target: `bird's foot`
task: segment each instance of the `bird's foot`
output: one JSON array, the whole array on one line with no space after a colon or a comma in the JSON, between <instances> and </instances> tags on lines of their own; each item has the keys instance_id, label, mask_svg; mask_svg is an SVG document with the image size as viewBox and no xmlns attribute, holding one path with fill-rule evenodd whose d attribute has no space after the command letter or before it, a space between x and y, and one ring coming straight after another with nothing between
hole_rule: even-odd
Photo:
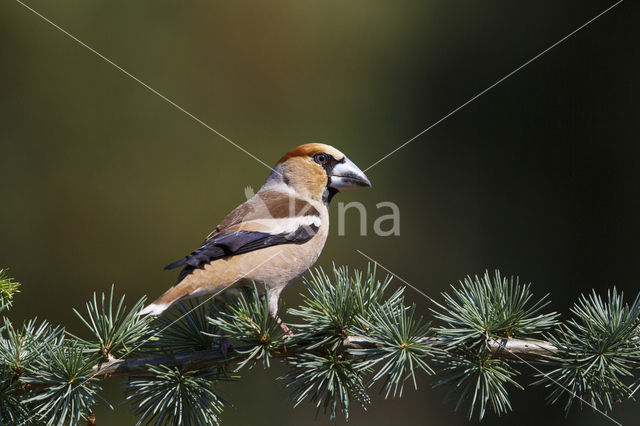
<instances>
[{"instance_id":1,"label":"bird's foot","mask_svg":"<svg viewBox=\"0 0 640 426\"><path fill-rule=\"evenodd\" d=\"M284 333L283 336L283 340L287 340L293 336L293 334L289 327L281 321L280 320L279 324Z\"/></svg>"}]
</instances>

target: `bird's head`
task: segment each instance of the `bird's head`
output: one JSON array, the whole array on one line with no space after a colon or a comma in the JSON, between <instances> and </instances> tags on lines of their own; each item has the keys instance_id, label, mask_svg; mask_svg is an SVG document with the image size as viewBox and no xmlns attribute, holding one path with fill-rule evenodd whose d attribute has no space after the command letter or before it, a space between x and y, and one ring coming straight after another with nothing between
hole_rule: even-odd
<instances>
[{"instance_id":1,"label":"bird's head","mask_svg":"<svg viewBox=\"0 0 640 426\"><path fill-rule=\"evenodd\" d=\"M271 177L280 179L298 193L316 200L322 200L328 203L335 193L362 187L370 187L371 183L364 173L340 151L329 145L317 143L310 143L296 147L283 156L276 165Z\"/></svg>"}]
</instances>

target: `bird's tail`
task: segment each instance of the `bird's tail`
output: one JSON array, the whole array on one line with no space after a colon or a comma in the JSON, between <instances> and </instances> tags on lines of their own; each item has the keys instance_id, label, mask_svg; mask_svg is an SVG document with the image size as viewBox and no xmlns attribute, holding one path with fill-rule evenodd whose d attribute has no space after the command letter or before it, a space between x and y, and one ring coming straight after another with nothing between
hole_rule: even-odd
<instances>
[{"instance_id":1,"label":"bird's tail","mask_svg":"<svg viewBox=\"0 0 640 426\"><path fill-rule=\"evenodd\" d=\"M174 304L190 295L190 292L185 286L177 285L168 290L161 296L152 303L147 306L138 313L138 315L144 315L148 314L155 315L160 315Z\"/></svg>"}]
</instances>

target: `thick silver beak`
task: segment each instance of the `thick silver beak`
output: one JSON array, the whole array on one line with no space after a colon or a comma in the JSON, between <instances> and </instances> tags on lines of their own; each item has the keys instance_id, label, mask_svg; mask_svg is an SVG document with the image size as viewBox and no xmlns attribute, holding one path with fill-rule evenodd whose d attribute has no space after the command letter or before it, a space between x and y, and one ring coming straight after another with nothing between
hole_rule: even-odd
<instances>
[{"instance_id":1,"label":"thick silver beak","mask_svg":"<svg viewBox=\"0 0 640 426\"><path fill-rule=\"evenodd\" d=\"M342 161L336 164L331 171L329 177L330 180L328 186L339 191L344 191L361 187L371 187L371 183L365 174L351 161L348 158L344 157Z\"/></svg>"}]
</instances>

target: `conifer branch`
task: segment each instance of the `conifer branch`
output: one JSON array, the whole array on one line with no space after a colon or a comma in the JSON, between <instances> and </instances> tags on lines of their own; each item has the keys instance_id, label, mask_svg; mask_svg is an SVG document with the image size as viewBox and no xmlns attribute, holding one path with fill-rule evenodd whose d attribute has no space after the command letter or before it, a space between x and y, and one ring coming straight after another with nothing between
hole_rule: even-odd
<instances>
[{"instance_id":1,"label":"conifer branch","mask_svg":"<svg viewBox=\"0 0 640 426\"><path fill-rule=\"evenodd\" d=\"M534 298L530 287L498 273L466 278L430 305L435 325L416 314L416 307L405 305L403 287L390 291L390 277L378 281L373 267L364 273L334 266L332 276L317 268L306 280L303 305L286 311L294 335L284 340L278 322L271 318L265 296L254 286L223 306L202 298L184 302L156 319L137 316L145 301L137 300L129 310L124 304L124 296L116 298L113 287L108 294L95 295L78 316L86 328L83 338L34 319L16 326L4 316L0 325L0 424L66 424L90 420L101 395L101 379L126 378L125 395L140 424L220 424L220 414L229 403L219 396L216 383L236 379L238 372L259 364L268 369L274 360L285 363L290 369L282 378L295 406L308 401L334 421L341 412L347 420L354 402L366 407L370 402L368 389L375 385L385 397L402 397L406 383L417 389L417 374L433 376L435 388L445 387L456 402L455 411L465 409L469 418L511 411L510 392L539 384L549 389L548 403L563 403L565 411L588 405L601 413L613 410L614 402L631 399L640 382L640 296L629 304L615 288L603 298L594 292L580 297L567 320L560 322L558 313L545 312L549 297ZM9 309L18 286L0 270L0 309ZM523 383L519 375L533 367L539 374L534 383ZM224 343L227 338L235 345L229 349Z\"/></svg>"},{"instance_id":2,"label":"conifer branch","mask_svg":"<svg viewBox=\"0 0 640 426\"><path fill-rule=\"evenodd\" d=\"M219 348L214 348L169 356L157 356L127 359L117 359L97 364L92 368L93 372L89 376L107 379L126 376L141 375L147 373L150 366L182 367L186 369L194 370L232 364L244 358L244 352L252 348L252 345L243 345L236 348L230 348L225 356ZM488 343L489 349L493 358L501 358L535 360L544 360L557 353L557 348L547 341L517 339L511 338L499 340L491 338ZM345 338L339 347L340 351L347 352L354 349L370 349L383 347L372 343L366 336L350 336ZM292 348L272 356L275 358L280 359L295 356L301 351L297 348ZM443 340L438 338L427 338L422 341L435 346Z\"/></svg>"}]
</instances>

